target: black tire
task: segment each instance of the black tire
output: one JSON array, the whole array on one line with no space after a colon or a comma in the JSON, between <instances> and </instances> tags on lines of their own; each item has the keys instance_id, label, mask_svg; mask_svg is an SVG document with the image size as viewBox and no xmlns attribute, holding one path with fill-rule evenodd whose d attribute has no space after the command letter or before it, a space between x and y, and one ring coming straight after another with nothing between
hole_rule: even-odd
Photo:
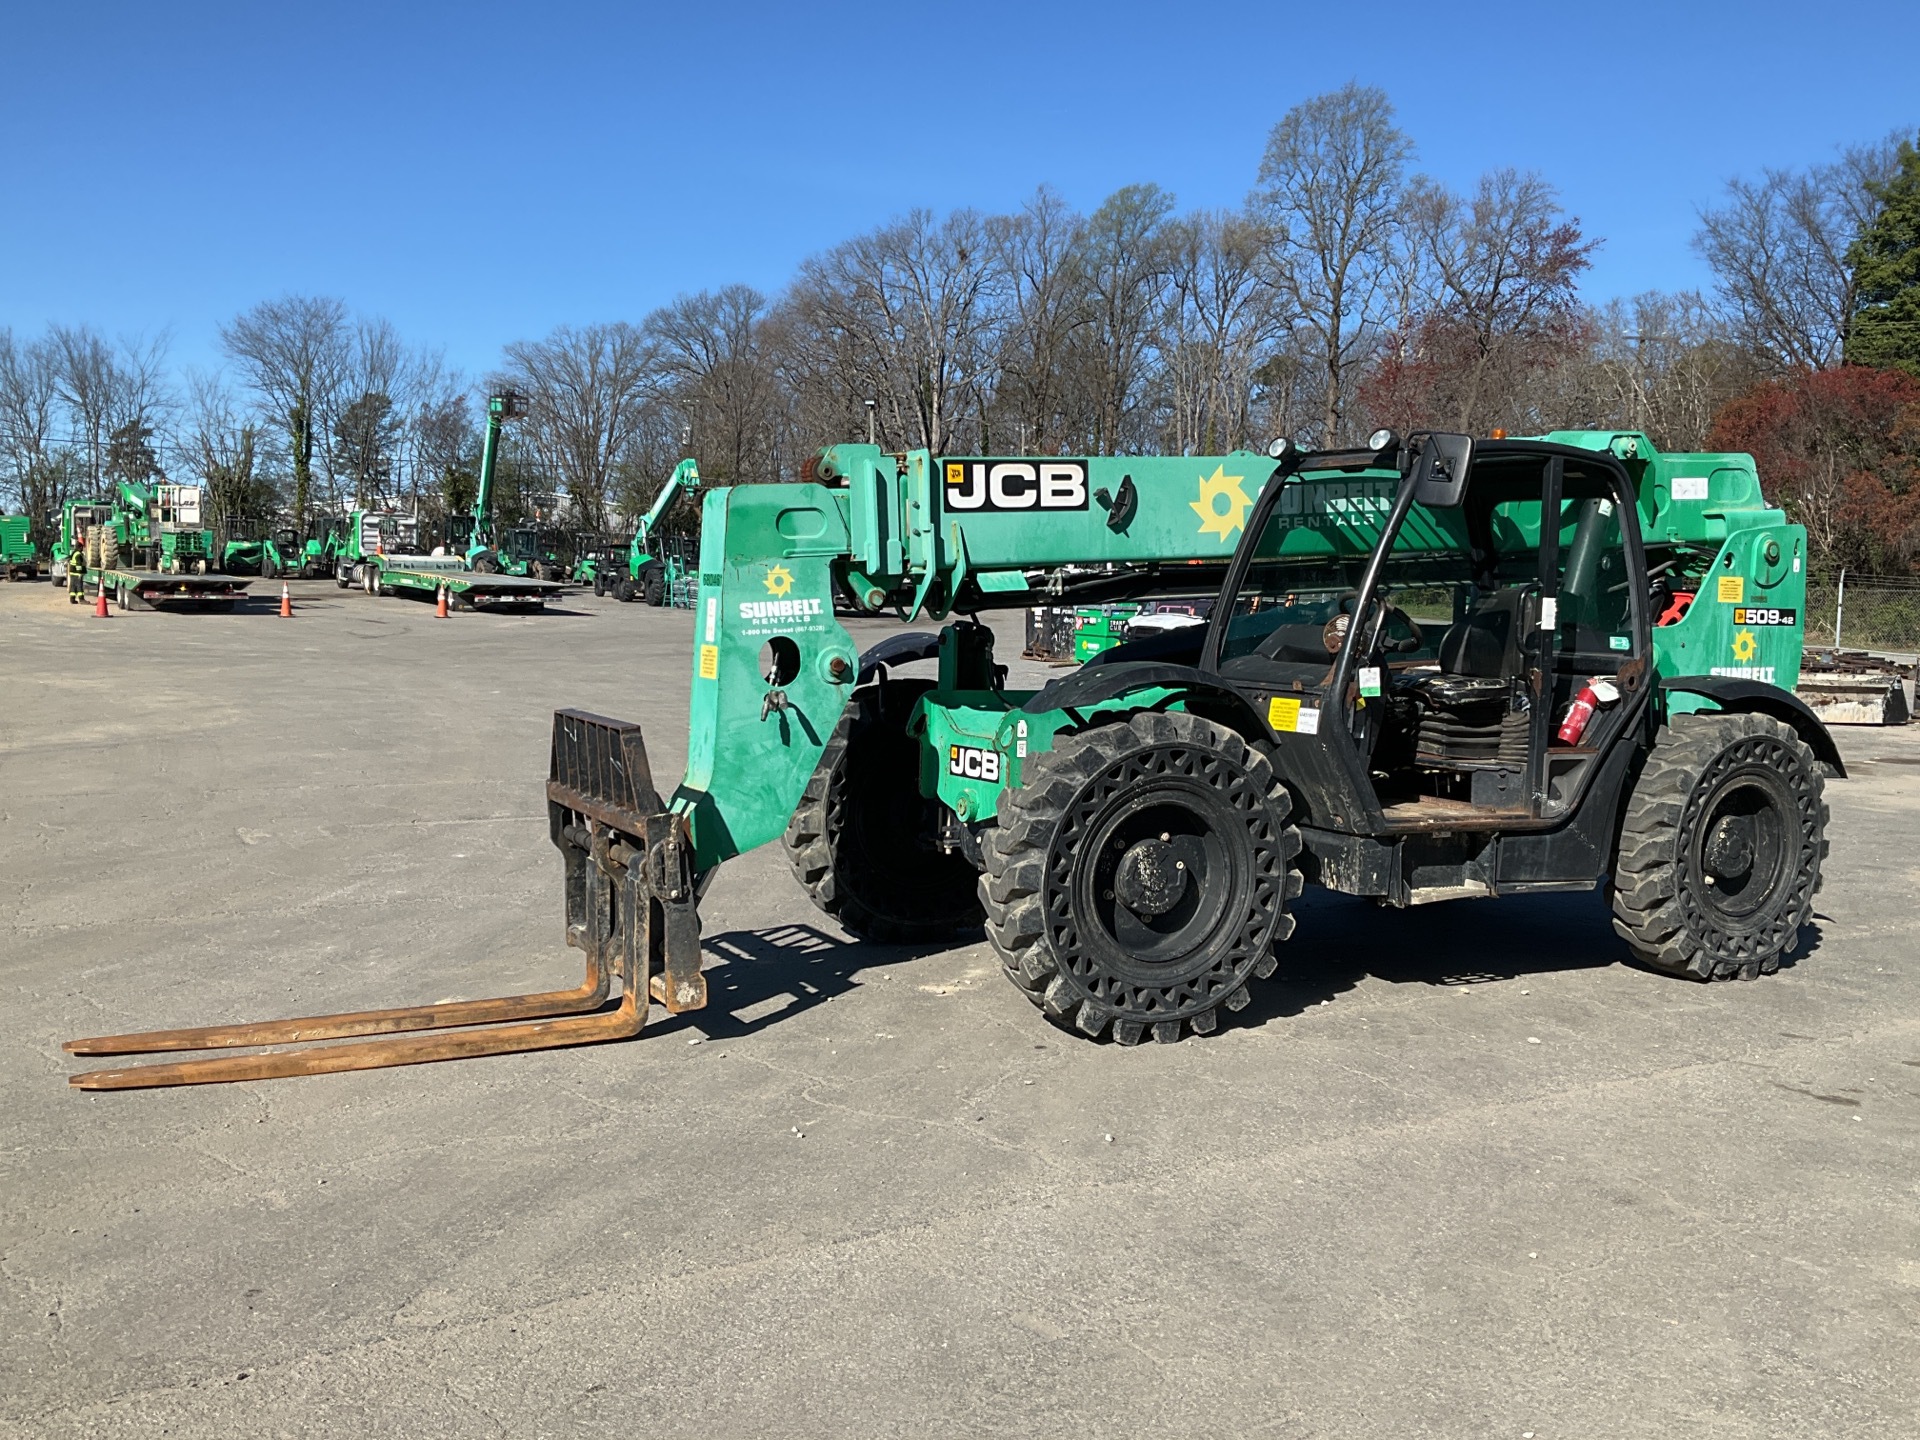
<instances>
[{"instance_id":1,"label":"black tire","mask_svg":"<svg viewBox=\"0 0 1920 1440\"><path fill-rule=\"evenodd\" d=\"M606 580L604 575L596 573L593 580L593 592L597 598L604 597L606 593Z\"/></svg>"},{"instance_id":2,"label":"black tire","mask_svg":"<svg viewBox=\"0 0 1920 1440\"><path fill-rule=\"evenodd\" d=\"M261 577L267 579L278 578L278 568L271 553L263 550L260 558L259 571Z\"/></svg>"},{"instance_id":3,"label":"black tire","mask_svg":"<svg viewBox=\"0 0 1920 1440\"><path fill-rule=\"evenodd\" d=\"M1821 881L1828 815L1821 772L1811 748L1788 726L1765 715L1699 713L1677 716L1661 730L1626 805L1612 887L1613 924L1640 963L1660 971L1705 980L1757 977L1775 972L1797 944Z\"/></svg>"},{"instance_id":4,"label":"black tire","mask_svg":"<svg viewBox=\"0 0 1920 1440\"><path fill-rule=\"evenodd\" d=\"M496 555L490 551L483 551L473 560L472 567L477 573L488 574L496 574L501 573L501 565Z\"/></svg>"},{"instance_id":5,"label":"black tire","mask_svg":"<svg viewBox=\"0 0 1920 1440\"><path fill-rule=\"evenodd\" d=\"M362 587L369 596L377 598L381 594L379 566L371 561L362 564Z\"/></svg>"},{"instance_id":6,"label":"black tire","mask_svg":"<svg viewBox=\"0 0 1920 1440\"><path fill-rule=\"evenodd\" d=\"M647 604L657 608L665 606L667 597L667 587L663 576L655 574L648 577L644 583L644 597Z\"/></svg>"},{"instance_id":7,"label":"black tire","mask_svg":"<svg viewBox=\"0 0 1920 1440\"><path fill-rule=\"evenodd\" d=\"M349 569L345 563L337 563L335 569L335 578L337 586L343 590L351 587L352 581Z\"/></svg>"},{"instance_id":8,"label":"black tire","mask_svg":"<svg viewBox=\"0 0 1920 1440\"><path fill-rule=\"evenodd\" d=\"M856 937L882 943L923 943L977 936L983 916L977 892L978 871L962 853L943 853L936 845L941 807L918 794L921 742L906 734L905 721L919 697L932 687L930 680L908 679L867 685L857 689L830 737L785 833L784 845L792 871L815 905Z\"/></svg>"},{"instance_id":9,"label":"black tire","mask_svg":"<svg viewBox=\"0 0 1920 1440\"><path fill-rule=\"evenodd\" d=\"M623 579L618 582L615 590L616 598L623 603L631 603L636 597L636 592L633 582L629 579Z\"/></svg>"},{"instance_id":10,"label":"black tire","mask_svg":"<svg viewBox=\"0 0 1920 1440\"><path fill-rule=\"evenodd\" d=\"M1248 1004L1248 981L1274 973L1274 946L1293 932L1288 906L1304 883L1293 862L1302 847L1298 830L1286 823L1293 801L1264 758L1232 730L1186 713L1147 713L1063 739L1027 764L1022 784L1001 793L998 827L985 836L986 872L979 883L991 941L1010 980L1055 1023L1097 1037L1108 1030L1122 1044L1177 1041L1187 1027L1201 1035L1216 1029L1219 1009L1238 1010ZM1115 892L1131 887L1135 906Z\"/></svg>"}]
</instances>

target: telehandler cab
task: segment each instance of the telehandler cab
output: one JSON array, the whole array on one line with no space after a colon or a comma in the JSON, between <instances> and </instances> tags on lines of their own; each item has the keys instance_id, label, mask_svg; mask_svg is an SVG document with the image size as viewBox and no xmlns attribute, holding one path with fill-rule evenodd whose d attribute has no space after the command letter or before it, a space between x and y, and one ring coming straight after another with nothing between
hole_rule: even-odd
<instances>
[{"instance_id":1,"label":"telehandler cab","mask_svg":"<svg viewBox=\"0 0 1920 1440\"><path fill-rule=\"evenodd\" d=\"M550 836L563 855L567 942L587 953L587 979L574 991L274 1023L71 1041L83 1055L219 1048L434 1028L444 1034L75 1075L82 1088L125 1088L324 1072L574 1044L637 1033L653 1000L676 1013L705 1004L696 903L722 861L779 837L813 903L860 937L922 941L985 931L1013 984L1055 1024L1127 1044L1211 1032L1276 966L1305 882L1392 905L1604 887L1627 951L1647 967L1704 980L1777 970L1808 920L1826 849L1823 775L1845 773L1830 735L1795 696L1805 578L1805 533L1765 504L1749 457L1659 454L1641 434L1567 431L1529 440L1383 432L1355 451L1200 457L948 457L847 444L820 452L803 482L714 489L704 497L688 770L668 798L654 788L639 726L567 709L555 713L548 792ZM834 614L836 595L863 611L966 617L990 608L1193 592L1200 575L1219 585L1207 624L1123 644L1034 693L1006 689L990 630L968 617L858 653ZM910 660L938 660L933 680L892 673Z\"/></svg>"}]
</instances>

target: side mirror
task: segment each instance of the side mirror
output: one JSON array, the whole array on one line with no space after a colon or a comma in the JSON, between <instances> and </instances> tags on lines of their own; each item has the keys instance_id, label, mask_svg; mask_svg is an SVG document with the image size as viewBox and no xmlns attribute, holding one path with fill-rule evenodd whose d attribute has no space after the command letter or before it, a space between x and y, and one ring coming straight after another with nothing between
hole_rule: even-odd
<instances>
[{"instance_id":1,"label":"side mirror","mask_svg":"<svg viewBox=\"0 0 1920 1440\"><path fill-rule=\"evenodd\" d=\"M1426 432L1411 436L1409 444L1412 451L1412 472L1415 483L1414 499L1419 504L1432 508L1454 507L1460 503L1471 462L1473 443L1471 436L1462 434Z\"/></svg>"}]
</instances>

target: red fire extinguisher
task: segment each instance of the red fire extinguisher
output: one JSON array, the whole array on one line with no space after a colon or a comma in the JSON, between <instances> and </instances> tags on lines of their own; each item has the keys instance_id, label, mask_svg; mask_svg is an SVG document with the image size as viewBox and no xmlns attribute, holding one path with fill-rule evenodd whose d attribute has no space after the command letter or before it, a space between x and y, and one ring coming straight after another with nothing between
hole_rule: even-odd
<instances>
[{"instance_id":1,"label":"red fire extinguisher","mask_svg":"<svg viewBox=\"0 0 1920 1440\"><path fill-rule=\"evenodd\" d=\"M1571 746L1577 745L1596 708L1614 703L1618 698L1618 690L1613 681L1595 677L1584 684L1570 707L1557 732L1560 743Z\"/></svg>"}]
</instances>

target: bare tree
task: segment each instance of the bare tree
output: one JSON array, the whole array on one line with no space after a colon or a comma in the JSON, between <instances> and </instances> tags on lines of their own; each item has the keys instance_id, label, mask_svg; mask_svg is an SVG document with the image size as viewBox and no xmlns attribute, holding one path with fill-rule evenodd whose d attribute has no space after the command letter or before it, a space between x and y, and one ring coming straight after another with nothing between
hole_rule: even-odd
<instances>
[{"instance_id":1,"label":"bare tree","mask_svg":"<svg viewBox=\"0 0 1920 1440\"><path fill-rule=\"evenodd\" d=\"M784 408L772 367L762 352L767 309L765 297L749 287L735 284L722 290L681 297L648 317L642 331L652 343L666 401L678 414L689 435L689 449L701 459L708 478L730 483L776 479Z\"/></svg>"},{"instance_id":2,"label":"bare tree","mask_svg":"<svg viewBox=\"0 0 1920 1440\"><path fill-rule=\"evenodd\" d=\"M286 435L294 486L293 511L295 527L304 527L308 515L316 454L326 457L321 439L330 433L339 408L340 393L351 363L351 337L345 303L334 298L289 296L259 304L220 328L221 344L258 398L265 415Z\"/></svg>"},{"instance_id":3,"label":"bare tree","mask_svg":"<svg viewBox=\"0 0 1920 1440\"><path fill-rule=\"evenodd\" d=\"M23 513L32 517L34 532L45 539L57 531L58 517L76 473L71 454L56 444L54 431L59 400L59 356L50 338L19 345L9 329L0 329L0 445L4 451L12 490Z\"/></svg>"},{"instance_id":4,"label":"bare tree","mask_svg":"<svg viewBox=\"0 0 1920 1440\"><path fill-rule=\"evenodd\" d=\"M944 449L976 439L989 390L996 312L992 295L998 273L985 223L975 211L961 210L941 220L922 210L803 262L781 318L790 374L829 391L829 407L838 402L851 419L866 398L876 401L879 435L887 444Z\"/></svg>"},{"instance_id":5,"label":"bare tree","mask_svg":"<svg viewBox=\"0 0 1920 1440\"><path fill-rule=\"evenodd\" d=\"M1097 453L1119 453L1146 442L1149 436L1133 426L1150 365L1156 324L1166 304L1174 272L1176 235L1169 222L1175 198L1153 184L1122 187L1105 201L1086 222L1080 253L1088 323L1077 332L1074 352L1082 356L1096 405L1089 448Z\"/></svg>"},{"instance_id":6,"label":"bare tree","mask_svg":"<svg viewBox=\"0 0 1920 1440\"><path fill-rule=\"evenodd\" d=\"M1720 307L1739 342L1768 357L1777 370L1828 368L1841 362L1848 324L1855 308L1854 279L1845 257L1849 246L1873 218L1879 204L1868 187L1890 180L1896 168L1897 135L1877 144L1851 147L1836 162L1799 171L1768 169L1759 180L1730 179L1723 205L1702 211L1694 246L1714 270Z\"/></svg>"},{"instance_id":7,"label":"bare tree","mask_svg":"<svg viewBox=\"0 0 1920 1440\"><path fill-rule=\"evenodd\" d=\"M542 340L513 342L504 348L508 369L501 381L525 395L530 409L522 427L532 452L565 486L575 518L588 529L605 529L610 488L618 465L640 429L653 389L652 350L637 327L623 322L559 327Z\"/></svg>"},{"instance_id":8,"label":"bare tree","mask_svg":"<svg viewBox=\"0 0 1920 1440\"><path fill-rule=\"evenodd\" d=\"M993 362L996 373L986 449L997 439L999 448L1031 453L1055 453L1072 438L1084 437L1093 428L1084 406L1075 404L1068 364L1077 336L1090 322L1084 271L1085 218L1072 211L1055 191L1042 186L1017 215L989 219L987 230L996 265L1004 278L1003 323L998 327L999 351Z\"/></svg>"},{"instance_id":9,"label":"bare tree","mask_svg":"<svg viewBox=\"0 0 1920 1440\"><path fill-rule=\"evenodd\" d=\"M1538 175L1506 169L1483 176L1471 200L1423 178L1411 184L1404 207L1410 262L1425 282L1417 306L1368 380L1367 404L1377 417L1400 426L1440 422L1475 433L1498 427L1535 430L1547 418L1538 414L1536 400L1552 388L1541 383L1545 371L1578 358L1585 340L1576 284L1598 242L1583 237L1577 221L1565 217L1552 187Z\"/></svg>"},{"instance_id":10,"label":"bare tree","mask_svg":"<svg viewBox=\"0 0 1920 1440\"><path fill-rule=\"evenodd\" d=\"M1353 83L1295 106L1276 126L1268 141L1252 202L1272 235L1271 277L1287 309L1316 342L1325 385L1319 437L1330 444L1342 435L1349 379L1393 317L1386 312L1400 255L1399 238L1403 177L1413 146L1395 124L1392 106L1383 90Z\"/></svg>"},{"instance_id":11,"label":"bare tree","mask_svg":"<svg viewBox=\"0 0 1920 1440\"><path fill-rule=\"evenodd\" d=\"M1161 356L1168 409L1166 440L1177 453L1213 453L1253 442L1254 373L1278 329L1274 292L1262 282L1262 263L1267 241L1263 227L1245 215L1203 213L1175 225L1171 295L1156 347Z\"/></svg>"}]
</instances>

